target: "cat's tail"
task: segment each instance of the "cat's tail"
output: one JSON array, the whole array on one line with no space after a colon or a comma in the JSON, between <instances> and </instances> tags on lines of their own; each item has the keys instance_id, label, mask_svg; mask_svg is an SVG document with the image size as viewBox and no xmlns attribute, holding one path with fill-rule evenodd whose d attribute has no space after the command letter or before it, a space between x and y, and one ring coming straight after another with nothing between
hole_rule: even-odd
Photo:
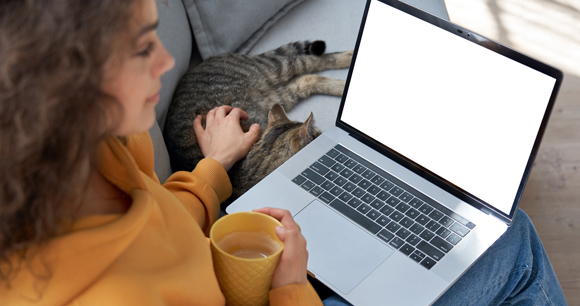
<instances>
[{"instance_id":1,"label":"cat's tail","mask_svg":"<svg viewBox=\"0 0 580 306\"><path fill-rule=\"evenodd\" d=\"M325 53L326 48L326 44L323 40L318 40L313 42L309 41L299 41L287 44L280 47L274 50L264 53L264 55L270 55L288 57L304 55L312 55L319 56Z\"/></svg>"}]
</instances>

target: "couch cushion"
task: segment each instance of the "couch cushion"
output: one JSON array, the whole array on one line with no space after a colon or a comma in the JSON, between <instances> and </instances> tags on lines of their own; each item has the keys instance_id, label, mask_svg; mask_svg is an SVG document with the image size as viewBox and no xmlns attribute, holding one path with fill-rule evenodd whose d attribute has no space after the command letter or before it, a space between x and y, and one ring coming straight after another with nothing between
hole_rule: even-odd
<instances>
[{"instance_id":1,"label":"couch cushion","mask_svg":"<svg viewBox=\"0 0 580 306\"><path fill-rule=\"evenodd\" d=\"M204 60L215 55L234 52L239 53L246 53L276 21L304 0L254 0L250 1L228 0L183 0L187 11L199 52Z\"/></svg>"},{"instance_id":2,"label":"couch cushion","mask_svg":"<svg viewBox=\"0 0 580 306\"><path fill-rule=\"evenodd\" d=\"M160 21L158 31L159 36L163 44L168 51L175 59L175 65L173 69L167 72L161 77L162 87L160 94L160 100L156 108L157 121L161 129L163 129L166 114L175 89L182 76L188 69L194 45L185 8L181 0L165 0L161 1L156 1L158 9L159 19Z\"/></svg>"},{"instance_id":3,"label":"couch cushion","mask_svg":"<svg viewBox=\"0 0 580 306\"><path fill-rule=\"evenodd\" d=\"M165 73L161 78L162 88L160 92L160 100L156 107L157 122L149 131L154 144L155 171L162 183L172 173L169 160L169 156L164 142L161 130L164 125L165 117L175 89L179 81L188 68L192 54L193 45L193 41L186 12L183 4L181 0L164 0L162 1L156 1L157 5L160 22L158 32L161 40L167 50L175 59L175 67L171 70Z\"/></svg>"}]
</instances>

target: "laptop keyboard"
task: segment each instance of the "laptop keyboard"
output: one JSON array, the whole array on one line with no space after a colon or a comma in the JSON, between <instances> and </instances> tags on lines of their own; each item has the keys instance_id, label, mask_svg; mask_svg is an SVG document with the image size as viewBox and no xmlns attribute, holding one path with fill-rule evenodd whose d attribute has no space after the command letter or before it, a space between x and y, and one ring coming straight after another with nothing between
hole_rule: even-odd
<instances>
[{"instance_id":1,"label":"laptop keyboard","mask_svg":"<svg viewBox=\"0 0 580 306\"><path fill-rule=\"evenodd\" d=\"M407 185L341 145L337 145L297 176L292 181L368 231L426 268L430 269L439 261L474 228L474 224L413 188Z\"/></svg>"}]
</instances>

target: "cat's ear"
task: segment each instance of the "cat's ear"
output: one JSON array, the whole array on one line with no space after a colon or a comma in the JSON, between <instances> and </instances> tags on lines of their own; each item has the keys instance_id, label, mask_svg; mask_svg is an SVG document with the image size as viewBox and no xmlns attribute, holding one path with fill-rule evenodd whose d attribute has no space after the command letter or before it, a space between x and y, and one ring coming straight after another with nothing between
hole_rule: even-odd
<instances>
[{"instance_id":1,"label":"cat's ear","mask_svg":"<svg viewBox=\"0 0 580 306\"><path fill-rule=\"evenodd\" d=\"M281 105L277 104L275 104L271 109L268 115L268 127L269 127L275 123L288 122L292 121L287 117L287 116L284 110Z\"/></svg>"},{"instance_id":2,"label":"cat's ear","mask_svg":"<svg viewBox=\"0 0 580 306\"><path fill-rule=\"evenodd\" d=\"M309 117L302 125L299 129L297 134L292 138L292 147L295 152L299 151L317 137L320 133L314 125L314 120L312 112Z\"/></svg>"},{"instance_id":3,"label":"cat's ear","mask_svg":"<svg viewBox=\"0 0 580 306\"><path fill-rule=\"evenodd\" d=\"M314 139L314 124L313 113L311 113L309 117L303 124L300 128L298 135L302 143L305 145Z\"/></svg>"}]
</instances>

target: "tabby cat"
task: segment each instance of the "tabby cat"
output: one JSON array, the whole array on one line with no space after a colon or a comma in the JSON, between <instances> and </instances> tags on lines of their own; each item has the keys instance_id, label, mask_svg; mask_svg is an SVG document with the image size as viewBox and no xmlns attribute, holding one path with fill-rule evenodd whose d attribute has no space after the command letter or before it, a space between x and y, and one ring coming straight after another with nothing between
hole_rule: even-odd
<instances>
[{"instance_id":1,"label":"tabby cat","mask_svg":"<svg viewBox=\"0 0 580 306\"><path fill-rule=\"evenodd\" d=\"M304 124L290 121L283 110L289 110L301 100L316 94L342 96L345 81L311 74L322 70L349 68L352 57L352 51L324 54L326 46L324 41L302 41L288 44L271 51L256 55L227 54L209 58L200 64L189 69L183 77L178 85L168 112L164 129L164 137L169 153L172 167L174 171L182 170L191 171L203 157L193 129L193 120L200 114L204 117L213 108L224 105L240 108L249 114L249 119L241 121L242 129L246 132L252 124L259 123L262 131L261 139L254 146L246 158L235 165L229 173L234 189L234 194L231 199L235 199L320 134L313 124L312 115Z\"/></svg>"}]
</instances>

